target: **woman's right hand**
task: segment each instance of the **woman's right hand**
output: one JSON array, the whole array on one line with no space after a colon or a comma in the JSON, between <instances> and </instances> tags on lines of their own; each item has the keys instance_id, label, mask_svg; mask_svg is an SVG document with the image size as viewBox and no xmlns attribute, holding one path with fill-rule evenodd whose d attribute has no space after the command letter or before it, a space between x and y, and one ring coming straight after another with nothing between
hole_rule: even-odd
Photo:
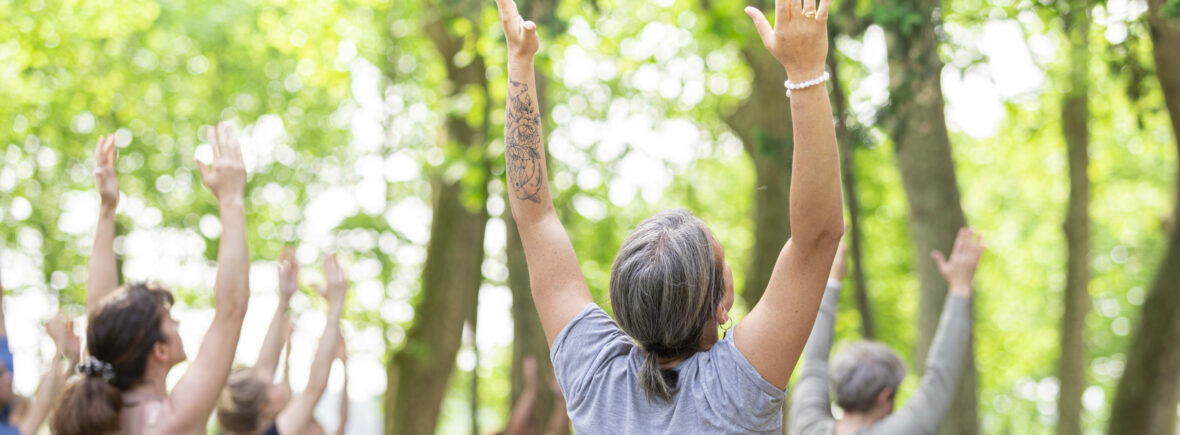
<instances>
[{"instance_id":1,"label":"woman's right hand","mask_svg":"<svg viewBox=\"0 0 1180 435\"><path fill-rule=\"evenodd\" d=\"M343 306L347 288L347 277L335 254L329 254L324 257L323 262L323 271L325 282L324 287L317 286L317 290L327 301L330 307L338 308Z\"/></svg>"},{"instance_id":2,"label":"woman's right hand","mask_svg":"<svg viewBox=\"0 0 1180 435\"><path fill-rule=\"evenodd\" d=\"M298 280L299 266L295 256L295 251L294 247L288 246L282 250L278 263L279 283L280 297L284 300L289 301L298 288Z\"/></svg>"},{"instance_id":3,"label":"woman's right hand","mask_svg":"<svg viewBox=\"0 0 1180 435\"><path fill-rule=\"evenodd\" d=\"M531 61L539 47L539 40L537 34L537 27L534 22L524 20L518 10L514 0L496 0L499 16L502 24L506 39L510 61Z\"/></svg>"},{"instance_id":4,"label":"woman's right hand","mask_svg":"<svg viewBox=\"0 0 1180 435\"><path fill-rule=\"evenodd\" d=\"M824 72L828 46L826 21L829 13L830 0L776 0L776 24L772 27L762 12L751 6L746 7L745 11L751 18L765 46L770 52L783 66L790 80L800 82L819 78Z\"/></svg>"},{"instance_id":5,"label":"woman's right hand","mask_svg":"<svg viewBox=\"0 0 1180 435\"><path fill-rule=\"evenodd\" d=\"M965 297L971 297L973 292L972 283L979 262L986 247L982 239L982 235L973 228L961 228L954 243L949 260L938 250L932 252L932 256L948 285L948 290L951 294L955 294Z\"/></svg>"},{"instance_id":6,"label":"woman's right hand","mask_svg":"<svg viewBox=\"0 0 1180 435\"><path fill-rule=\"evenodd\" d=\"M95 168L94 172L102 206L112 208L116 206L119 200L118 182L115 167L115 162L117 154L117 150L114 133L100 137L97 144L95 154Z\"/></svg>"},{"instance_id":7,"label":"woman's right hand","mask_svg":"<svg viewBox=\"0 0 1180 435\"><path fill-rule=\"evenodd\" d=\"M239 199L243 198L246 181L246 174L239 144L232 127L227 123L223 122L209 129L210 144L213 151L213 161L208 165L198 160L197 162L203 182L220 201Z\"/></svg>"}]
</instances>

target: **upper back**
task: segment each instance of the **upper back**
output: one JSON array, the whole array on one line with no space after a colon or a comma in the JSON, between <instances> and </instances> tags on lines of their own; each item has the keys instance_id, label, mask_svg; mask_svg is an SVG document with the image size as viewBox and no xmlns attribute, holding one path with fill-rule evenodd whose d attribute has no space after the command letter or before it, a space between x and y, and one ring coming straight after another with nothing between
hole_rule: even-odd
<instances>
[{"instance_id":1,"label":"upper back","mask_svg":"<svg viewBox=\"0 0 1180 435\"><path fill-rule=\"evenodd\" d=\"M551 353L556 376L567 402L567 411L577 433L780 433L782 425L781 408L785 393L764 380L734 346L731 334L707 351L696 353L678 364L674 369L678 374L677 390L669 403L648 401L638 384L638 372L644 355L602 309L591 303L556 337Z\"/></svg>"}]
</instances>

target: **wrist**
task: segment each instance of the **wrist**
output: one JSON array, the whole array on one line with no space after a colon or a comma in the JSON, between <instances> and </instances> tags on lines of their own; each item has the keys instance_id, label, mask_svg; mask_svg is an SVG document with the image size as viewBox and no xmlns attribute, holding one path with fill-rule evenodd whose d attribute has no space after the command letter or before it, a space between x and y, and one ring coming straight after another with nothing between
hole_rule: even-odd
<instances>
[{"instance_id":1,"label":"wrist","mask_svg":"<svg viewBox=\"0 0 1180 435\"><path fill-rule=\"evenodd\" d=\"M789 83L799 83L821 77L826 70L822 64L817 67L813 67L799 68L795 67L789 68L784 65L784 69L787 75Z\"/></svg>"},{"instance_id":2,"label":"wrist","mask_svg":"<svg viewBox=\"0 0 1180 435\"><path fill-rule=\"evenodd\" d=\"M112 217L115 215L117 208L117 200L113 201L103 200L100 203L100 208L99 212L101 217L107 218Z\"/></svg>"},{"instance_id":3,"label":"wrist","mask_svg":"<svg viewBox=\"0 0 1180 435\"><path fill-rule=\"evenodd\" d=\"M970 298L972 293L971 285L957 284L949 286L948 290L949 294L958 296L966 298Z\"/></svg>"},{"instance_id":4,"label":"wrist","mask_svg":"<svg viewBox=\"0 0 1180 435\"><path fill-rule=\"evenodd\" d=\"M230 194L222 196L218 196L218 201L219 209L223 210L238 208L244 208L244 203L243 196L240 192L235 194Z\"/></svg>"}]
</instances>

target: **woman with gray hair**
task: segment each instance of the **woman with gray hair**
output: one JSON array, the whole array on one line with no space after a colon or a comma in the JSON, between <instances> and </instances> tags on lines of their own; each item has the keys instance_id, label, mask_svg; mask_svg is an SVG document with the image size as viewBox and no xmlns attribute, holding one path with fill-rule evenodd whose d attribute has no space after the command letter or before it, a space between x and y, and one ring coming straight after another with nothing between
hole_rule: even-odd
<instances>
[{"instance_id":1,"label":"woman with gray hair","mask_svg":"<svg viewBox=\"0 0 1180 435\"><path fill-rule=\"evenodd\" d=\"M745 8L766 47L785 69L793 133L793 161L796 169L791 180L790 225L793 238L784 245L762 298L724 339L719 339L718 326L727 323L734 298L733 279L721 246L703 222L683 209L660 213L642 222L625 240L611 268L610 299L618 324L593 302L571 244L551 202L532 59L539 46L536 23L522 19L513 0L496 0L507 41L508 75L505 139L506 169L510 203L527 260L533 298L550 347L556 378L566 399L569 416L577 433L781 433L781 409L787 383L805 343L822 296L822 290L844 227L837 151L831 109L824 87L829 0L776 0L775 27L755 8Z\"/></svg>"},{"instance_id":2,"label":"woman with gray hair","mask_svg":"<svg viewBox=\"0 0 1180 435\"><path fill-rule=\"evenodd\" d=\"M978 263L985 248L980 235L973 229L964 228L959 231L949 260L936 250L932 255L948 285L948 295L918 388L901 409L894 413L896 391L907 373L904 364L895 352L883 344L867 341L855 343L838 354L829 369L827 360L833 338L833 331L841 281L846 273L843 245L837 254L820 310L803 356L804 366L796 383L789 410L788 433L792 435L849 434L934 434L951 403L958 383L969 341L972 318L971 310L972 282ZM844 412L840 421L833 418L829 397L829 379L836 396L836 403Z\"/></svg>"}]
</instances>

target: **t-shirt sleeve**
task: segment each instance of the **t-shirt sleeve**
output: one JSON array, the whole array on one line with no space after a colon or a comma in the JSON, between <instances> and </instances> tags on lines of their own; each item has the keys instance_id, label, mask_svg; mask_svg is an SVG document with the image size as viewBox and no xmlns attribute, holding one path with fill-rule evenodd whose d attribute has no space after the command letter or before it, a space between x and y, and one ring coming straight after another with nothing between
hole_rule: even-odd
<instances>
[{"instance_id":1,"label":"t-shirt sleeve","mask_svg":"<svg viewBox=\"0 0 1180 435\"><path fill-rule=\"evenodd\" d=\"M720 341L710 350L712 367L710 371L714 382L707 382L709 391L708 396L721 414L732 416L734 424L738 425L749 431L759 432L777 430L782 427L782 407L787 391L776 387L764 379L736 347L733 340L732 330L724 339Z\"/></svg>"},{"instance_id":2,"label":"t-shirt sleeve","mask_svg":"<svg viewBox=\"0 0 1180 435\"><path fill-rule=\"evenodd\" d=\"M14 368L13 354L11 353L8 340L6 336L0 336L0 359L4 364L8 372L13 372Z\"/></svg>"},{"instance_id":3,"label":"t-shirt sleeve","mask_svg":"<svg viewBox=\"0 0 1180 435\"><path fill-rule=\"evenodd\" d=\"M554 341L550 354L556 378L570 408L576 407L584 389L594 378L594 374L612 359L627 354L634 345L611 318L596 304L590 303L561 331Z\"/></svg>"}]
</instances>

